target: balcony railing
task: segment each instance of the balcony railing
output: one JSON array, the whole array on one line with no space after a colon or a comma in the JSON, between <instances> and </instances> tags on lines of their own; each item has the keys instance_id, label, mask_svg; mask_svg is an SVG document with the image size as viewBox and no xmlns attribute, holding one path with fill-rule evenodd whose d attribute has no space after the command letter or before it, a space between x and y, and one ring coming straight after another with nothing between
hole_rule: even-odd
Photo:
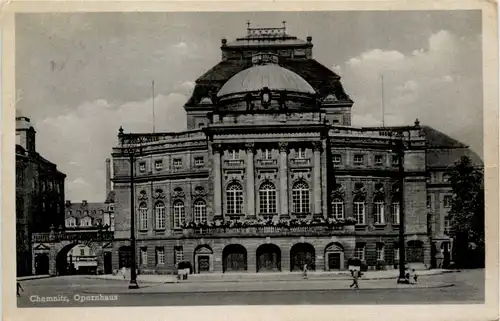
<instances>
[{"instance_id":1,"label":"balcony railing","mask_svg":"<svg viewBox=\"0 0 500 321\"><path fill-rule=\"evenodd\" d=\"M300 226L292 227L270 226L246 227L214 227L192 228L187 228L183 229L183 235L187 237L196 236L251 236L253 235L258 236L273 236L271 235L280 236L325 236L333 234L331 233L340 234L350 234L355 230L353 225L330 227L326 225L321 226Z\"/></svg>"},{"instance_id":2,"label":"balcony railing","mask_svg":"<svg viewBox=\"0 0 500 321\"><path fill-rule=\"evenodd\" d=\"M261 167L270 166L276 166L277 164L277 160L275 159L260 159L262 160L258 160L258 166L263 166Z\"/></svg>"},{"instance_id":3,"label":"balcony railing","mask_svg":"<svg viewBox=\"0 0 500 321\"><path fill-rule=\"evenodd\" d=\"M234 167L240 167L244 165L244 161L239 159L234 159L236 160L225 160L224 163L225 166Z\"/></svg>"},{"instance_id":4,"label":"balcony railing","mask_svg":"<svg viewBox=\"0 0 500 321\"><path fill-rule=\"evenodd\" d=\"M311 164L311 160L308 158L295 158L290 160L291 165L300 166L309 166Z\"/></svg>"}]
</instances>

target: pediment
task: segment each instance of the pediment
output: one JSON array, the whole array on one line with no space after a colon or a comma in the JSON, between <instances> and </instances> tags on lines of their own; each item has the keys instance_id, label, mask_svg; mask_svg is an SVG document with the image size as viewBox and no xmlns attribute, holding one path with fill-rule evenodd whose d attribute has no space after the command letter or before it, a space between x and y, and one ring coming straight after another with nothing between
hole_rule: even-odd
<instances>
[{"instance_id":1,"label":"pediment","mask_svg":"<svg viewBox=\"0 0 500 321\"><path fill-rule=\"evenodd\" d=\"M46 245L42 243L38 245L33 249L36 250L50 250L50 246Z\"/></svg>"},{"instance_id":2,"label":"pediment","mask_svg":"<svg viewBox=\"0 0 500 321\"><path fill-rule=\"evenodd\" d=\"M199 248L196 252L196 254L213 254L213 251L207 247L203 247Z\"/></svg>"}]
</instances>

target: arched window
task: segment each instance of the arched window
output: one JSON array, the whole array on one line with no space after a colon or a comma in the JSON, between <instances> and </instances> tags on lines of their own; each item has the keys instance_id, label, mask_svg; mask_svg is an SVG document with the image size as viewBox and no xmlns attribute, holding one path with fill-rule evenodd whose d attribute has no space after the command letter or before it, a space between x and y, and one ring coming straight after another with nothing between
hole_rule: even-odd
<instances>
[{"instance_id":1,"label":"arched window","mask_svg":"<svg viewBox=\"0 0 500 321\"><path fill-rule=\"evenodd\" d=\"M144 203L140 203L139 208L139 229L142 230L147 230L148 228L148 209L146 203L142 202Z\"/></svg>"},{"instance_id":2,"label":"arched window","mask_svg":"<svg viewBox=\"0 0 500 321\"><path fill-rule=\"evenodd\" d=\"M333 218L338 219L343 219L344 217L344 204L342 199L337 197L333 199L332 204L332 214Z\"/></svg>"},{"instance_id":3,"label":"arched window","mask_svg":"<svg viewBox=\"0 0 500 321\"><path fill-rule=\"evenodd\" d=\"M384 224L385 222L385 217L384 219L385 213L385 204L383 199L381 198L375 198L374 203L373 213L374 217L374 224Z\"/></svg>"},{"instance_id":4,"label":"arched window","mask_svg":"<svg viewBox=\"0 0 500 321\"><path fill-rule=\"evenodd\" d=\"M201 200L197 200L194 204L194 218L195 222L200 223L208 222L207 221L207 214L206 205L205 201Z\"/></svg>"},{"instance_id":5,"label":"arched window","mask_svg":"<svg viewBox=\"0 0 500 321\"><path fill-rule=\"evenodd\" d=\"M82 217L81 224L79 224L83 227L88 227L92 226L92 221L91 217L87 216L86 215L83 219Z\"/></svg>"},{"instance_id":6,"label":"arched window","mask_svg":"<svg viewBox=\"0 0 500 321\"><path fill-rule=\"evenodd\" d=\"M392 224L397 225L401 224L400 223L400 203L398 199L397 198L393 198L391 205L391 210Z\"/></svg>"},{"instance_id":7,"label":"arched window","mask_svg":"<svg viewBox=\"0 0 500 321\"><path fill-rule=\"evenodd\" d=\"M356 196L354 199L353 208L354 217L356 220L358 225L359 224L365 224L365 202L364 198L360 196Z\"/></svg>"},{"instance_id":8,"label":"arched window","mask_svg":"<svg viewBox=\"0 0 500 321\"><path fill-rule=\"evenodd\" d=\"M271 214L276 213L276 190L275 185L269 182L264 182L260 187L259 191L260 209L260 213L263 214Z\"/></svg>"},{"instance_id":9,"label":"arched window","mask_svg":"<svg viewBox=\"0 0 500 321\"><path fill-rule=\"evenodd\" d=\"M303 182L298 182L293 185L292 191L293 211L295 213L308 213L309 211L309 188L307 183Z\"/></svg>"},{"instance_id":10,"label":"arched window","mask_svg":"<svg viewBox=\"0 0 500 321\"><path fill-rule=\"evenodd\" d=\"M155 206L155 225L156 229L165 229L166 216L165 215L165 207L163 203L164 202L157 202Z\"/></svg>"},{"instance_id":11,"label":"arched window","mask_svg":"<svg viewBox=\"0 0 500 321\"><path fill-rule=\"evenodd\" d=\"M242 213L243 201L243 191L242 186L238 183L232 183L227 187L226 191L227 203L227 213L230 214L240 214Z\"/></svg>"},{"instance_id":12,"label":"arched window","mask_svg":"<svg viewBox=\"0 0 500 321\"><path fill-rule=\"evenodd\" d=\"M181 228L185 221L185 210L184 203L181 201L176 201L173 205L173 213L174 225L173 223L174 228Z\"/></svg>"},{"instance_id":13,"label":"arched window","mask_svg":"<svg viewBox=\"0 0 500 321\"><path fill-rule=\"evenodd\" d=\"M66 226L69 227L76 227L76 219L74 217L70 217L66 219Z\"/></svg>"}]
</instances>

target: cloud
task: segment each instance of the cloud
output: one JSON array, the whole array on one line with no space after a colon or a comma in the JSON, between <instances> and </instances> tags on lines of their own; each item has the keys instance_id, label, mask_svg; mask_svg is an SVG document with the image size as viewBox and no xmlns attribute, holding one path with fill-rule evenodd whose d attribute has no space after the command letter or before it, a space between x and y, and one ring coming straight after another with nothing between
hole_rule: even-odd
<instances>
[{"instance_id":1,"label":"cloud","mask_svg":"<svg viewBox=\"0 0 500 321\"><path fill-rule=\"evenodd\" d=\"M125 132L151 132L153 125L153 114L152 99L135 102L129 102L117 105L102 98L94 101L81 104L68 113L58 116L45 118L42 122L35 124L38 133L37 147L42 155L44 155L57 165L60 170L68 175L67 179L66 190L67 199L84 199L98 201L103 201L105 197L105 159L110 157L112 148L118 144L117 137L119 127L123 126ZM155 130L166 132L185 130L186 118L183 106L189 97L190 82L180 83L177 91L166 95L155 96Z\"/></svg>"},{"instance_id":2,"label":"cloud","mask_svg":"<svg viewBox=\"0 0 500 321\"><path fill-rule=\"evenodd\" d=\"M443 30L429 36L427 48L417 48L406 54L394 50L372 49L349 59L333 69L342 71L344 87L355 103L353 110L353 125L358 126L369 124L381 124L383 102L387 124L393 121L397 123L412 124L417 117L422 123L434 127L456 138L469 145L477 152L482 154L482 102L481 43L479 37L458 37L447 31ZM384 100L382 103L382 75L383 77Z\"/></svg>"},{"instance_id":3,"label":"cloud","mask_svg":"<svg viewBox=\"0 0 500 321\"><path fill-rule=\"evenodd\" d=\"M186 49L188 47L186 43L184 42L180 42L176 44L175 43L174 48L179 49Z\"/></svg>"}]
</instances>

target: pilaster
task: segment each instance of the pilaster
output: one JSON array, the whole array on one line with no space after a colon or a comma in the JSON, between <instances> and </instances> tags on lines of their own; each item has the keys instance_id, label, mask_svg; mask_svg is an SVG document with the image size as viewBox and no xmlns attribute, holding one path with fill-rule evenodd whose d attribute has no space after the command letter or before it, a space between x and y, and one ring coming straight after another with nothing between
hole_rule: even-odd
<instances>
[{"instance_id":1,"label":"pilaster","mask_svg":"<svg viewBox=\"0 0 500 321\"><path fill-rule=\"evenodd\" d=\"M246 173L247 177L246 184L247 182L247 215L253 218L256 216L255 209L255 194L254 159L254 147L255 149L254 143L248 143L244 146L246 147L247 155Z\"/></svg>"},{"instance_id":2,"label":"pilaster","mask_svg":"<svg viewBox=\"0 0 500 321\"><path fill-rule=\"evenodd\" d=\"M322 146L321 142L314 142L313 147L313 151L314 157L313 162L314 168L313 173L314 177L313 181L314 191L313 190L314 196L314 216L322 216L321 212L322 212L321 206L322 186L321 181L322 183L321 176L321 156Z\"/></svg>"},{"instance_id":3,"label":"pilaster","mask_svg":"<svg viewBox=\"0 0 500 321\"><path fill-rule=\"evenodd\" d=\"M212 148L214 156L213 157L213 164L214 182L213 180L214 188L214 217L222 217L222 207L221 186L222 182L221 181L221 152L222 146L219 144L212 144Z\"/></svg>"},{"instance_id":4,"label":"pilaster","mask_svg":"<svg viewBox=\"0 0 500 321\"><path fill-rule=\"evenodd\" d=\"M283 218L289 218L288 201L288 184L287 180L288 176L288 161L287 157L288 151L288 144L285 142L279 142L280 162L280 171L279 169L280 177L280 216Z\"/></svg>"}]
</instances>

